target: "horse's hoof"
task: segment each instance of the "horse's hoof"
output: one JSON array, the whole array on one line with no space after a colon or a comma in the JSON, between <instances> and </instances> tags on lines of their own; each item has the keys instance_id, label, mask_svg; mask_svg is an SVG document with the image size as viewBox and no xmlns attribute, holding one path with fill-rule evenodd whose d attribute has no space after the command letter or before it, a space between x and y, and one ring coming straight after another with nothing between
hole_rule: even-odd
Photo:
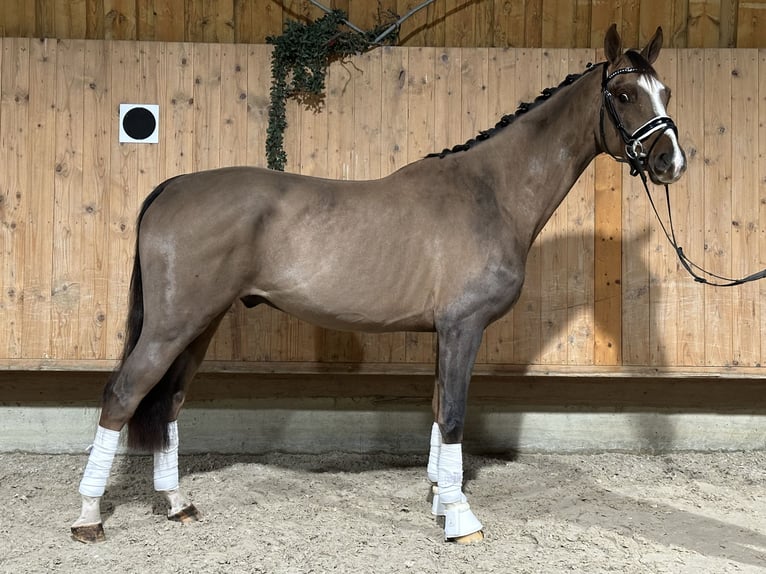
<instances>
[{"instance_id":1,"label":"horse's hoof","mask_svg":"<svg viewBox=\"0 0 766 574\"><path fill-rule=\"evenodd\" d=\"M78 526L71 526L72 539L79 542L86 543L96 543L105 541L105 535L102 523Z\"/></svg>"},{"instance_id":2,"label":"horse's hoof","mask_svg":"<svg viewBox=\"0 0 766 574\"><path fill-rule=\"evenodd\" d=\"M448 539L449 542L453 542L459 544L466 545L475 543L480 542L484 539L484 534L482 530L463 536Z\"/></svg>"},{"instance_id":3,"label":"horse's hoof","mask_svg":"<svg viewBox=\"0 0 766 574\"><path fill-rule=\"evenodd\" d=\"M168 520L184 523L190 523L199 521L201 519L201 515L194 505L190 503L190 505L173 514L168 516Z\"/></svg>"}]
</instances>

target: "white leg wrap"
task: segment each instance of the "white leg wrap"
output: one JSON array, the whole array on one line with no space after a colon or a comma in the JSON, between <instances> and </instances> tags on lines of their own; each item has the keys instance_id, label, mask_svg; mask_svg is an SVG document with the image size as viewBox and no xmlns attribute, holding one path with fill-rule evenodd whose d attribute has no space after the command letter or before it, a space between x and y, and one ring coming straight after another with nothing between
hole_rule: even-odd
<instances>
[{"instance_id":1,"label":"white leg wrap","mask_svg":"<svg viewBox=\"0 0 766 574\"><path fill-rule=\"evenodd\" d=\"M172 421L168 426L169 443L167 448L161 451L154 453L154 487L156 491L170 491L177 490L179 486L178 453L179 440L178 435L177 421Z\"/></svg>"},{"instance_id":2,"label":"white leg wrap","mask_svg":"<svg viewBox=\"0 0 766 574\"><path fill-rule=\"evenodd\" d=\"M84 497L99 498L103 495L113 462L114 457L118 447L120 432L107 429L99 425L96 434L85 470L80 484L79 491Z\"/></svg>"},{"instance_id":3,"label":"white leg wrap","mask_svg":"<svg viewBox=\"0 0 766 574\"><path fill-rule=\"evenodd\" d=\"M482 525L471 510L466 498L462 492L463 473L462 446L458 444L442 444L440 450L438 478L438 494L435 498L433 509L435 514L445 516L445 538L450 539L465 536L481 530Z\"/></svg>"},{"instance_id":4,"label":"white leg wrap","mask_svg":"<svg viewBox=\"0 0 766 574\"><path fill-rule=\"evenodd\" d=\"M72 526L77 526L97 524L101 522L100 505L100 498L96 498L83 495L82 498L82 502L81 513L79 517Z\"/></svg>"},{"instance_id":5,"label":"white leg wrap","mask_svg":"<svg viewBox=\"0 0 766 574\"><path fill-rule=\"evenodd\" d=\"M434 421L431 432L429 456L427 470L428 479L433 483L438 483L438 469L440 449L442 441L441 432L437 423Z\"/></svg>"},{"instance_id":6,"label":"white leg wrap","mask_svg":"<svg viewBox=\"0 0 766 574\"><path fill-rule=\"evenodd\" d=\"M462 450L462 444L442 444L440 449L438 469L438 480L439 496L442 504L449 504L461 502L461 493L463 477Z\"/></svg>"},{"instance_id":7,"label":"white leg wrap","mask_svg":"<svg viewBox=\"0 0 766 574\"><path fill-rule=\"evenodd\" d=\"M445 539L452 539L457 538L478 532L482 530L482 524L476 517L471 510L468 502L463 502L446 505L445 526Z\"/></svg>"}]
</instances>

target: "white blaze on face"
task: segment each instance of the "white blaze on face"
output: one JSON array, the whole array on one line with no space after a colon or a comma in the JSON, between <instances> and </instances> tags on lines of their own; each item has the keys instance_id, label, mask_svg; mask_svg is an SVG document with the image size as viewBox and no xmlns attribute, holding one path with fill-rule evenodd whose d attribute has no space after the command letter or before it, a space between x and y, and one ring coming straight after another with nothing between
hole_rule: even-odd
<instances>
[{"instance_id":1,"label":"white blaze on face","mask_svg":"<svg viewBox=\"0 0 766 574\"><path fill-rule=\"evenodd\" d=\"M645 90L649 96L655 117L660 117L669 116L661 97L664 87L656 78L647 74L641 74L637 82L638 86ZM685 162L683 154L675 132L672 130L666 130L665 135L670 138L673 148L673 174L674 178L679 177L684 167Z\"/></svg>"}]
</instances>

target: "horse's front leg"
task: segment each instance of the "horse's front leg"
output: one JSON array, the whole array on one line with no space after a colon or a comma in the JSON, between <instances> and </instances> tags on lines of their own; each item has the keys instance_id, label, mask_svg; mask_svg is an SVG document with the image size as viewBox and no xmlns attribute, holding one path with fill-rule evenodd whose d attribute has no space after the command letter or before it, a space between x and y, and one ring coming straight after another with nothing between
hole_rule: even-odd
<instances>
[{"instance_id":1,"label":"horse's front leg","mask_svg":"<svg viewBox=\"0 0 766 574\"><path fill-rule=\"evenodd\" d=\"M445 539L461 543L469 543L483 539L482 525L473 513L462 490L463 478L462 443L469 383L474 362L481 340L483 328L462 324L449 326L438 331L438 352L437 381L434 399L436 423L432 429L428 471L429 478L433 483L436 478L437 487L434 491L433 512L438 516L444 516Z\"/></svg>"}]
</instances>

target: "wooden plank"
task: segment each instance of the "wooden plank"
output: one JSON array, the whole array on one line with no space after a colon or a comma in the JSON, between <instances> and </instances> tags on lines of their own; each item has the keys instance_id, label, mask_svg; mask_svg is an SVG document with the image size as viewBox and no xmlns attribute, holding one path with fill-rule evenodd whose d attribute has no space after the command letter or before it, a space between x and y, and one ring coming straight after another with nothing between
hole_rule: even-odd
<instances>
[{"instance_id":1,"label":"wooden plank","mask_svg":"<svg viewBox=\"0 0 766 574\"><path fill-rule=\"evenodd\" d=\"M164 177L168 178L176 175L193 171L194 167L194 53L191 44L179 43L170 43L166 46L165 57L165 94L164 99L165 105L162 123L165 128L162 148L164 155Z\"/></svg>"},{"instance_id":2,"label":"wooden plank","mask_svg":"<svg viewBox=\"0 0 766 574\"><path fill-rule=\"evenodd\" d=\"M672 195L674 207L673 213L678 241L686 254L692 261L703 262L705 255L704 215L705 161L704 125L705 65L704 52L699 49L678 51L679 60L677 85L673 87L676 112L675 120L678 126L680 143L687 156L687 170L681 180L673 185ZM704 336L705 314L700 311L704 309L704 296L706 289L679 270L678 296L678 337L676 354L679 365L700 366L704 364L705 342Z\"/></svg>"},{"instance_id":3,"label":"wooden plank","mask_svg":"<svg viewBox=\"0 0 766 574\"><path fill-rule=\"evenodd\" d=\"M83 95L83 109L88 111L88 120L84 122L83 161L83 181L81 211L81 230L79 267L80 271L80 319L78 348L80 360L105 359L107 355L105 330L108 290L107 282L108 200L111 155L109 150L113 144L113 125L109 99L111 76L110 63L107 43L100 41L87 41L84 48Z\"/></svg>"},{"instance_id":4,"label":"wooden plank","mask_svg":"<svg viewBox=\"0 0 766 574\"><path fill-rule=\"evenodd\" d=\"M766 121L760 121L758 128L758 158L757 193L760 198L766 197ZM766 118L766 47L758 50L758 91L757 106L759 118ZM759 268L766 268L766 234L759 233ZM766 230L766 202L760 201L759 206L759 229ZM761 336L760 366L766 365L766 337ZM766 308L761 304L759 319L761 334L766 328ZM766 282L758 281L760 302L766 300Z\"/></svg>"},{"instance_id":5,"label":"wooden plank","mask_svg":"<svg viewBox=\"0 0 766 574\"><path fill-rule=\"evenodd\" d=\"M672 39L674 11L674 2L666 0L643 0L640 4L639 33L638 43L634 45L626 44L626 47L631 47L636 48L645 46L655 33L658 26L662 26L664 34L663 43L668 48ZM665 57L664 53L661 59Z\"/></svg>"},{"instance_id":6,"label":"wooden plank","mask_svg":"<svg viewBox=\"0 0 766 574\"><path fill-rule=\"evenodd\" d=\"M539 361L542 345L541 320L542 265L541 256L541 242L538 237L528 255L525 274L526 278L522 292L513 312L513 363L529 365ZM531 102L543 88L542 65L542 50L522 49L517 52L517 74L516 99L520 101Z\"/></svg>"},{"instance_id":7,"label":"wooden plank","mask_svg":"<svg viewBox=\"0 0 766 574\"><path fill-rule=\"evenodd\" d=\"M489 117L497 121L504 115L512 112L511 108L516 99L515 92L515 86L518 75L516 57L517 51L510 49L494 49L489 51L489 59L487 88ZM507 315L488 327L484 337L487 345L486 362L491 363L513 363L513 319L512 314Z\"/></svg>"},{"instance_id":8,"label":"wooden plank","mask_svg":"<svg viewBox=\"0 0 766 574\"><path fill-rule=\"evenodd\" d=\"M736 48L766 48L766 0L750 0L738 3L737 27Z\"/></svg>"},{"instance_id":9,"label":"wooden plank","mask_svg":"<svg viewBox=\"0 0 766 574\"><path fill-rule=\"evenodd\" d=\"M136 4L135 0L104 0L104 34L106 39L121 40L137 40Z\"/></svg>"},{"instance_id":10,"label":"wooden plank","mask_svg":"<svg viewBox=\"0 0 766 574\"><path fill-rule=\"evenodd\" d=\"M494 27L493 34L495 47L505 47L520 46L524 44L525 14L525 6L524 2L507 2L503 0L493 0L494 6Z\"/></svg>"},{"instance_id":11,"label":"wooden plank","mask_svg":"<svg viewBox=\"0 0 766 574\"><path fill-rule=\"evenodd\" d=\"M576 12L575 0L543 0L542 7L542 46L548 48L563 48L574 47Z\"/></svg>"},{"instance_id":12,"label":"wooden plank","mask_svg":"<svg viewBox=\"0 0 766 574\"><path fill-rule=\"evenodd\" d=\"M55 16L54 12L55 4L49 0L34 0L29 3L34 5L35 36L39 38L55 38Z\"/></svg>"},{"instance_id":13,"label":"wooden plank","mask_svg":"<svg viewBox=\"0 0 766 574\"><path fill-rule=\"evenodd\" d=\"M22 357L22 345L24 270L27 224L27 209L30 175L29 165L31 150L28 122L30 111L30 41L26 39L6 39L0 39L2 43L0 78L0 163L3 167L0 177L0 251L3 261L0 271L0 314L4 327L0 332L0 356L14 358Z\"/></svg>"},{"instance_id":14,"label":"wooden plank","mask_svg":"<svg viewBox=\"0 0 766 574\"><path fill-rule=\"evenodd\" d=\"M186 11L185 38L193 42L234 42L234 5L233 0L191 0L186 2Z\"/></svg>"},{"instance_id":15,"label":"wooden plank","mask_svg":"<svg viewBox=\"0 0 766 574\"><path fill-rule=\"evenodd\" d=\"M48 40L35 40L30 43L29 133L30 140L29 167L30 173L26 215L23 305L22 346L22 356L28 358L50 356L51 334L50 314L51 310L51 281L53 238L53 199L55 148L55 85L57 58L57 42Z\"/></svg>"},{"instance_id":16,"label":"wooden plank","mask_svg":"<svg viewBox=\"0 0 766 574\"><path fill-rule=\"evenodd\" d=\"M731 81L732 174L737 174L731 179L732 215L732 271L736 277L746 276L762 268L759 255L759 217L758 172L759 159L758 136L758 120L753 111L758 109L758 51L754 49L733 50ZM761 333L759 316L762 312L759 295L760 287L753 282L737 287L733 292L733 365L760 365Z\"/></svg>"},{"instance_id":17,"label":"wooden plank","mask_svg":"<svg viewBox=\"0 0 766 574\"><path fill-rule=\"evenodd\" d=\"M687 36L689 46L693 47L712 48L719 47L721 8L721 0L689 0L689 20Z\"/></svg>"},{"instance_id":18,"label":"wooden plank","mask_svg":"<svg viewBox=\"0 0 766 574\"><path fill-rule=\"evenodd\" d=\"M567 229L567 204L566 199L556 210L541 232L537 240L540 247L541 280L539 293L541 300L541 313L540 317L542 346L539 362L546 364L567 364L567 300L568 262ZM544 86L555 87L566 74L567 52L560 49L543 50L541 67Z\"/></svg>"},{"instance_id":19,"label":"wooden plank","mask_svg":"<svg viewBox=\"0 0 766 574\"><path fill-rule=\"evenodd\" d=\"M650 237L649 263L651 271L649 303L650 316L649 329L650 360L652 365L675 364L677 360L677 355L679 337L678 306L678 283L686 279L677 263L677 257L657 222L653 220L650 226ZM677 52L672 50L664 50L660 59L654 64L659 76L671 89L677 85ZM653 185L651 190L659 207L664 205L661 188ZM676 117L676 99L670 99L667 110L670 116ZM661 207L665 214L667 210Z\"/></svg>"},{"instance_id":20,"label":"wooden plank","mask_svg":"<svg viewBox=\"0 0 766 574\"><path fill-rule=\"evenodd\" d=\"M594 258L594 232L595 220L594 191L595 179L594 166L590 165L582 174L566 198L562 206L566 208L565 233L567 256L566 308L567 314L566 340L567 346L566 364L594 364ZM593 61L594 55L593 50L580 49L566 51L566 65L565 74L580 73L584 71L588 63Z\"/></svg>"},{"instance_id":21,"label":"wooden plank","mask_svg":"<svg viewBox=\"0 0 766 574\"><path fill-rule=\"evenodd\" d=\"M519 47L533 48L543 46L542 34L543 8L543 0L525 0L525 22L524 41Z\"/></svg>"},{"instance_id":22,"label":"wooden plank","mask_svg":"<svg viewBox=\"0 0 766 574\"><path fill-rule=\"evenodd\" d=\"M151 0L138 0L139 37L142 39L166 42L180 42L185 40L184 15L184 0L168 0L158 3ZM141 25L143 21L148 26L145 32Z\"/></svg>"},{"instance_id":23,"label":"wooden plank","mask_svg":"<svg viewBox=\"0 0 766 574\"><path fill-rule=\"evenodd\" d=\"M85 39L104 39L105 35L104 0L86 0L85 29Z\"/></svg>"},{"instance_id":24,"label":"wooden plank","mask_svg":"<svg viewBox=\"0 0 766 574\"><path fill-rule=\"evenodd\" d=\"M86 37L86 0L53 0L54 22L54 35L58 38L66 38L81 39Z\"/></svg>"},{"instance_id":25,"label":"wooden plank","mask_svg":"<svg viewBox=\"0 0 766 574\"><path fill-rule=\"evenodd\" d=\"M728 277L732 277L731 182L732 175L731 90L732 50L716 50L706 52L704 109L705 113L705 242L706 246L704 267L712 272ZM705 289L705 359L707 365L730 365L733 357L732 338L733 305L731 290Z\"/></svg>"},{"instance_id":26,"label":"wooden plank","mask_svg":"<svg viewBox=\"0 0 766 574\"><path fill-rule=\"evenodd\" d=\"M595 233L594 257L595 261L594 274L595 279L594 292L594 365L618 365L622 363L622 206L621 198L622 190L621 165L603 153L595 159L594 189Z\"/></svg>"},{"instance_id":27,"label":"wooden plank","mask_svg":"<svg viewBox=\"0 0 766 574\"><path fill-rule=\"evenodd\" d=\"M135 249L134 227L136 214L133 208L138 176L138 160L136 144L117 144L114 131L110 145L111 153L110 162L111 174L108 191L108 213L109 229L107 259L109 263L107 281L108 285L106 330L108 359L120 357L124 343L130 278ZM109 44L109 68L111 75L111 89L109 106L112 125L119 125L119 103L134 103L139 101L140 91L140 60L136 42L115 41Z\"/></svg>"},{"instance_id":28,"label":"wooden plank","mask_svg":"<svg viewBox=\"0 0 766 574\"><path fill-rule=\"evenodd\" d=\"M85 115L83 89L84 67L84 42L64 40L58 43L56 74L55 142L55 159L53 189L54 197L51 294L51 336L50 347L52 356L63 359L80 357L79 343L82 275L80 264L81 245L84 135L84 125Z\"/></svg>"},{"instance_id":29,"label":"wooden plank","mask_svg":"<svg viewBox=\"0 0 766 574\"><path fill-rule=\"evenodd\" d=\"M445 0L446 15L445 22L445 45L457 47L470 46L474 43L473 31L474 15L472 9L466 9L461 0Z\"/></svg>"}]
</instances>

